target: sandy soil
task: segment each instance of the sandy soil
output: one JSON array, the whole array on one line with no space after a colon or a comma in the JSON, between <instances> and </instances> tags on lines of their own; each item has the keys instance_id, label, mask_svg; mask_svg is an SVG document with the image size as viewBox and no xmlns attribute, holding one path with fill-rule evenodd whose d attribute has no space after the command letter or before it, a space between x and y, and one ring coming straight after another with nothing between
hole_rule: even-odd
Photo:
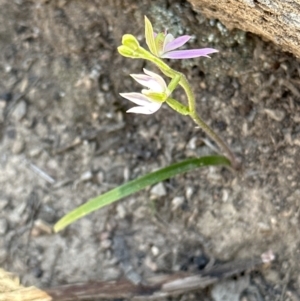
<instances>
[{"instance_id":1,"label":"sandy soil","mask_svg":"<svg viewBox=\"0 0 300 301\"><path fill-rule=\"evenodd\" d=\"M238 297L242 300L300 300L299 166L300 154L300 64L296 59L254 36L240 31L229 32L218 20L207 20L183 1L112 1L104 0L82 1L17 1L1 0L0 5L0 207L0 262L2 267L19 275L23 284L50 287L60 284L99 279L115 279L122 276L143 278L158 273L173 273L199 261L201 270L209 260L226 261L259 255L271 248L277 257L271 268L250 275ZM133 33L144 44L143 19L145 14L151 19L156 29L168 28L174 34L193 34L192 48L209 46L221 50L210 59L195 59L182 62L169 62L173 67L186 74L197 96L197 107L202 116L228 143L243 162L243 172L236 175L222 168L211 168L195 171L164 182L162 186L148 189L84 218L57 235L47 233L51 226L67 212L89 199L131 179L185 158L213 153L207 138L188 118L177 115L165 105L157 114L146 116L129 115L124 112L132 105L117 94L140 89L127 74L140 72L143 66L155 71L154 67L141 61L123 58L115 51L124 33ZM204 298L217 301L226 300L207 292ZM179 88L175 95L178 100L185 101L184 93ZM181 300L195 299L197 295L189 295ZM129 267L134 273L129 275L124 267Z\"/></svg>"}]
</instances>

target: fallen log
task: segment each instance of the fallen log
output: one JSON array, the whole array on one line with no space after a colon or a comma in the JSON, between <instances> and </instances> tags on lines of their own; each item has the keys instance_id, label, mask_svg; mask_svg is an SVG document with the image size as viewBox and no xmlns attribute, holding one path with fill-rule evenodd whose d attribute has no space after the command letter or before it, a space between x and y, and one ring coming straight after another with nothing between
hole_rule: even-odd
<instances>
[{"instance_id":1,"label":"fallen log","mask_svg":"<svg viewBox=\"0 0 300 301\"><path fill-rule=\"evenodd\" d=\"M208 18L219 19L229 30L236 28L253 33L267 40L272 41L275 45L279 46L281 50L293 53L296 57L300 58L300 0L220 0L216 1L206 0L189 0L195 11L199 11Z\"/></svg>"}]
</instances>

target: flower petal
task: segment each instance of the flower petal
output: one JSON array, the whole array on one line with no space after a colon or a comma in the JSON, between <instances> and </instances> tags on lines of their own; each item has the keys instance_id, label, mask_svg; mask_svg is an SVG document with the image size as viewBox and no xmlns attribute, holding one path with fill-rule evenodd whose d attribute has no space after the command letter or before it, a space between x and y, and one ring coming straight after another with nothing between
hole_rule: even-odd
<instances>
[{"instance_id":1,"label":"flower petal","mask_svg":"<svg viewBox=\"0 0 300 301\"><path fill-rule=\"evenodd\" d=\"M199 57L203 56L208 57L209 57L208 54L214 53L218 52L218 50L210 48L204 48L202 49L197 49L185 50L173 51L166 53L164 53L161 57L161 58L178 59L185 59Z\"/></svg>"},{"instance_id":2,"label":"flower petal","mask_svg":"<svg viewBox=\"0 0 300 301\"><path fill-rule=\"evenodd\" d=\"M148 18L145 15L145 33L146 43L152 53L157 56L156 44L155 43L154 34L152 25Z\"/></svg>"},{"instance_id":3,"label":"flower petal","mask_svg":"<svg viewBox=\"0 0 300 301\"><path fill-rule=\"evenodd\" d=\"M149 106L152 102L144 95L140 93L136 93L134 92L132 93L120 93L121 96L125 98L138 105L143 106Z\"/></svg>"},{"instance_id":4,"label":"flower petal","mask_svg":"<svg viewBox=\"0 0 300 301\"><path fill-rule=\"evenodd\" d=\"M163 33L158 33L155 38L155 42L156 50L157 54L162 53L163 53L164 42L165 38L165 34Z\"/></svg>"},{"instance_id":5,"label":"flower petal","mask_svg":"<svg viewBox=\"0 0 300 301\"><path fill-rule=\"evenodd\" d=\"M164 80L161 76L144 68L143 69L144 73L150 76L155 79L158 84L159 82L159 84L161 88L160 90L154 90L152 91L158 92L162 92L166 90L167 88L166 82Z\"/></svg>"},{"instance_id":6,"label":"flower petal","mask_svg":"<svg viewBox=\"0 0 300 301\"><path fill-rule=\"evenodd\" d=\"M148 114L152 114L159 110L161 106L161 104L157 103L152 103L152 104L148 106L144 106L134 107L126 111L128 113L145 114L150 115Z\"/></svg>"},{"instance_id":7,"label":"flower petal","mask_svg":"<svg viewBox=\"0 0 300 301\"><path fill-rule=\"evenodd\" d=\"M165 42L166 42L164 48L164 53L171 51L178 48L182 46L190 40L191 36L186 35L178 37L178 38L171 40L167 41L168 34L166 37Z\"/></svg>"},{"instance_id":8,"label":"flower petal","mask_svg":"<svg viewBox=\"0 0 300 301\"><path fill-rule=\"evenodd\" d=\"M171 42L175 39L173 35L169 33L168 34L166 30L165 34L164 47L167 46L165 45Z\"/></svg>"},{"instance_id":9,"label":"flower petal","mask_svg":"<svg viewBox=\"0 0 300 301\"><path fill-rule=\"evenodd\" d=\"M153 91L159 92L163 92L164 91L163 88L159 82L157 82L157 80L150 76L142 74L131 74L132 77L140 84L144 86Z\"/></svg>"}]
</instances>

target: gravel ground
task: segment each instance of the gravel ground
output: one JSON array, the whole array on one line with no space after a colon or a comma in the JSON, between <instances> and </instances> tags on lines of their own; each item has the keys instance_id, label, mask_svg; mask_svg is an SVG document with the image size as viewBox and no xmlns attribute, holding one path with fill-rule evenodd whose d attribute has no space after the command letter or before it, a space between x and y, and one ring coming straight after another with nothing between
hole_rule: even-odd
<instances>
[{"instance_id":1,"label":"gravel ground","mask_svg":"<svg viewBox=\"0 0 300 301\"><path fill-rule=\"evenodd\" d=\"M193 12L186 1L135 1L131 0L117 1L100 0L86 1L17 1L1 0L0 5L0 216L0 262L2 267L20 276L22 284L50 287L66 283L114 279L124 276L130 279L142 279L158 273L171 273L185 269L198 260L200 270L210 261L222 262L259 255L270 249L276 254L276 261L268 269L219 284L201 296L206 300L223 301L220 290L231 291L228 287L234 283L236 288L226 300L300 300L299 212L300 190L299 184L300 134L300 64L296 59L254 36L240 31L228 31L218 20L207 20L199 13ZM78 221L59 234L51 234L51 226L67 212L89 199L131 179L185 158L214 153L206 136L187 118L176 114L166 106L154 115L146 116L131 115L124 112L132 105L117 94L140 89L127 74L140 72L144 66L155 72L155 67L138 60L131 60L119 56L116 50L124 33L133 33L144 44L144 15L148 16L157 30L167 28L174 34L192 34L191 48L210 46L221 51L209 58L169 62L176 69L186 74L194 89L199 113L226 141L243 161L243 171L237 175L223 168L207 168L176 177L141 192ZM185 94L179 88L175 95L178 100L185 102ZM180 297L181 300L197 300L197 293Z\"/></svg>"}]
</instances>

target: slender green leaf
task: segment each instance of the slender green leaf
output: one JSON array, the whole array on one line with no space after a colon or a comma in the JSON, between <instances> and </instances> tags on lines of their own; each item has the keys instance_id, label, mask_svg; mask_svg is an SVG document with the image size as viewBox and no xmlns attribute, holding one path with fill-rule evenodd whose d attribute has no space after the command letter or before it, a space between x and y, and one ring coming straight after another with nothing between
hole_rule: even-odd
<instances>
[{"instance_id":1,"label":"slender green leaf","mask_svg":"<svg viewBox=\"0 0 300 301\"><path fill-rule=\"evenodd\" d=\"M165 180L174 176L194 169L200 167L218 165L230 165L230 161L226 158L222 156L207 156L205 157L189 159L173 164L169 166L148 174L139 178L126 183L107 192L95 198L91 199L85 203L67 214L58 221L54 226L54 231L57 232L61 230L70 224L92 212L105 206L143 189L148 186Z\"/></svg>"}]
</instances>

